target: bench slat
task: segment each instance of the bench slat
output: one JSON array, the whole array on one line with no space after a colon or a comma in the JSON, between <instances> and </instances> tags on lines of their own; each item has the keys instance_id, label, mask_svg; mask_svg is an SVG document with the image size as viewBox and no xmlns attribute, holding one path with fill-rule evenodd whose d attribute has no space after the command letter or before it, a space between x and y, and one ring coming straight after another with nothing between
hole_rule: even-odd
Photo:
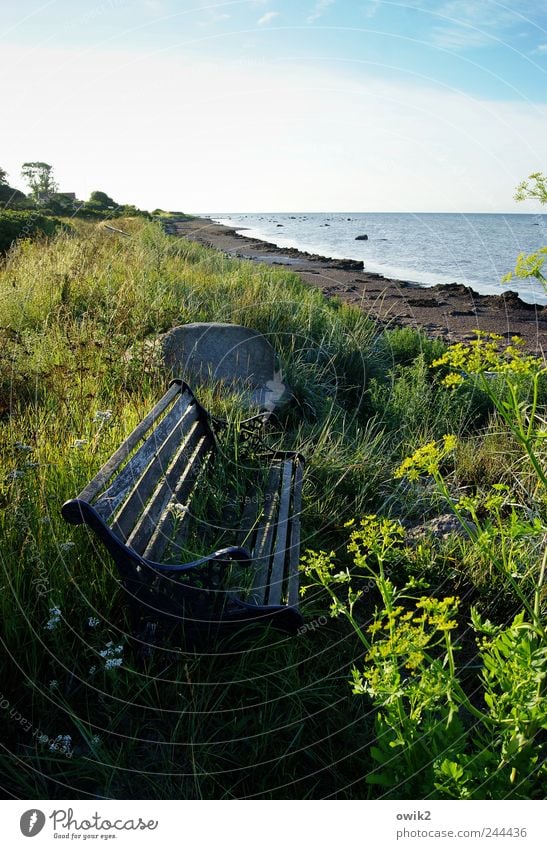
<instances>
[{"instance_id":1,"label":"bench slat","mask_svg":"<svg viewBox=\"0 0 547 849\"><path fill-rule=\"evenodd\" d=\"M177 507L186 507L196 484L204 472L209 459L207 455L211 449L205 435L197 444L195 450L164 510L145 550L143 556L148 559L159 562L168 546L173 557L176 550L181 548L188 532L189 522L188 513L181 518L176 517Z\"/></svg>"},{"instance_id":2,"label":"bench slat","mask_svg":"<svg viewBox=\"0 0 547 849\"><path fill-rule=\"evenodd\" d=\"M264 498L264 508L263 517L258 527L253 557L256 571L253 585L249 599L250 603L264 604L267 591L270 562L275 526L275 510L278 499L279 482L281 474L281 463L275 462L271 468L266 492Z\"/></svg>"},{"instance_id":3,"label":"bench slat","mask_svg":"<svg viewBox=\"0 0 547 849\"><path fill-rule=\"evenodd\" d=\"M182 418L193 400L189 394L185 393L175 403L171 409L145 441L108 488L99 498L94 506L105 522L109 522L116 511L136 485L146 469L153 460L158 450L176 425Z\"/></svg>"},{"instance_id":4,"label":"bench slat","mask_svg":"<svg viewBox=\"0 0 547 849\"><path fill-rule=\"evenodd\" d=\"M164 479L173 460L173 456L179 452L181 446L186 445L193 440L195 442L199 428L197 408L193 404L187 410L182 420L177 423L168 436L158 448L149 466L145 470L139 480L134 482L132 491L116 516L111 529L123 539L128 538L137 521L138 517L147 507L149 501L159 482Z\"/></svg>"},{"instance_id":5,"label":"bench slat","mask_svg":"<svg viewBox=\"0 0 547 849\"><path fill-rule=\"evenodd\" d=\"M268 604L280 604L283 586L284 570L287 547L287 536L291 495L291 483L293 467L292 459L283 462L283 474L278 515L276 527L275 547L270 578Z\"/></svg>"},{"instance_id":6,"label":"bench slat","mask_svg":"<svg viewBox=\"0 0 547 849\"><path fill-rule=\"evenodd\" d=\"M123 461L127 457L150 428L158 417L167 407L176 396L182 392L180 383L174 383L150 412L129 435L119 448L103 466L82 492L76 498L90 503L97 494L103 489L105 485L117 470Z\"/></svg>"},{"instance_id":7,"label":"bench slat","mask_svg":"<svg viewBox=\"0 0 547 849\"><path fill-rule=\"evenodd\" d=\"M239 529L237 536L237 546L251 550L253 549L252 538L256 529L259 512L260 499L258 487L253 486L249 493L249 501L246 502L241 518Z\"/></svg>"},{"instance_id":8,"label":"bench slat","mask_svg":"<svg viewBox=\"0 0 547 849\"><path fill-rule=\"evenodd\" d=\"M201 434L198 430L198 423L194 423L190 433L180 446L169 468L160 480L152 496L130 534L126 543L142 555L150 540L158 524L177 485L179 478L185 470L187 475L193 467L201 464L202 455L211 448L208 435Z\"/></svg>"},{"instance_id":9,"label":"bench slat","mask_svg":"<svg viewBox=\"0 0 547 849\"><path fill-rule=\"evenodd\" d=\"M291 527L290 538L289 563L287 602L289 606L297 607L299 599L298 593L299 581L299 562L300 540L300 521L302 505L303 466L301 461L297 460L295 468Z\"/></svg>"}]
</instances>

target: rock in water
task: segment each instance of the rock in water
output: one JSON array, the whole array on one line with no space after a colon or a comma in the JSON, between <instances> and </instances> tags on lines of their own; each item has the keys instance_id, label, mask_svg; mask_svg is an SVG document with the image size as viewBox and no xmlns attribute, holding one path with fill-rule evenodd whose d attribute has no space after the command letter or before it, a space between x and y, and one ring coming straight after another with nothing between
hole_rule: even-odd
<instances>
[{"instance_id":1,"label":"rock in water","mask_svg":"<svg viewBox=\"0 0 547 849\"><path fill-rule=\"evenodd\" d=\"M356 237L355 240L368 240L368 236L367 234L363 234Z\"/></svg>"}]
</instances>

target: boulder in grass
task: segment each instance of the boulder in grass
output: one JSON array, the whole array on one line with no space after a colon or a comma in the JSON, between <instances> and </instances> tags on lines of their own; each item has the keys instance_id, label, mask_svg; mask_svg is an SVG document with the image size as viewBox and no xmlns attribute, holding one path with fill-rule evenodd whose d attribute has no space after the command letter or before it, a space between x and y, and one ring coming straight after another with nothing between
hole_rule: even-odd
<instances>
[{"instance_id":1,"label":"boulder in grass","mask_svg":"<svg viewBox=\"0 0 547 849\"><path fill-rule=\"evenodd\" d=\"M425 537L429 537L439 541L445 540L455 534L464 537L468 536L466 531L458 519L454 514L444 514L422 523L406 529L406 541L412 545L418 543ZM475 533L477 529L476 525L470 521L466 522L471 533Z\"/></svg>"},{"instance_id":2,"label":"boulder in grass","mask_svg":"<svg viewBox=\"0 0 547 849\"><path fill-rule=\"evenodd\" d=\"M275 352L268 340L259 332L239 325L225 323L212 322L189 324L177 327L163 335L160 340L162 363L171 376L184 378L191 387L207 381L221 381L241 392L247 398L249 405L264 411L272 411L287 403L292 395L283 380L281 372L277 367Z\"/></svg>"}]
</instances>

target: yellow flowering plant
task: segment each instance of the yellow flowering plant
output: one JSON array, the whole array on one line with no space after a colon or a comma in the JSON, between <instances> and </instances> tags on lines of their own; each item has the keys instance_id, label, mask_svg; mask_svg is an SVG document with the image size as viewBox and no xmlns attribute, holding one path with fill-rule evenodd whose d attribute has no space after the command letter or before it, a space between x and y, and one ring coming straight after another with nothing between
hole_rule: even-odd
<instances>
[{"instance_id":1,"label":"yellow flowering plant","mask_svg":"<svg viewBox=\"0 0 547 849\"><path fill-rule=\"evenodd\" d=\"M334 552L306 552L302 561L302 570L309 582L303 589L303 593L315 586L321 586L330 596L330 612L332 617L345 616L364 647L364 663L351 669L352 693L370 698L375 708L376 741L370 753L377 766L367 774L367 782L400 792L402 787L412 796L417 781L421 792L434 792L435 764L447 753L455 759L462 750L464 737L460 714L462 708L480 721L487 721L487 717L469 701L459 681L456 666L456 646L453 635L457 628L458 599L454 597L437 598L423 594L428 587L424 580L411 577L398 589L391 577L401 561L414 556L414 552L405 546L403 525L398 521L369 514L356 527L354 522L347 523L352 529L347 549L352 558L352 565L339 570ZM364 599L371 590L378 601L368 621L363 620L365 610Z\"/></svg>"},{"instance_id":2,"label":"yellow flowering plant","mask_svg":"<svg viewBox=\"0 0 547 849\"><path fill-rule=\"evenodd\" d=\"M543 273L543 266L547 257L547 247L542 247L530 255L520 253L517 259L515 269L504 276L503 282L510 282L513 276L524 279L533 277L538 280L547 292L547 279ZM528 199L538 200L542 204L547 203L547 176L541 172L533 172L527 179L522 181L517 187L514 200L521 201Z\"/></svg>"},{"instance_id":3,"label":"yellow flowering plant","mask_svg":"<svg viewBox=\"0 0 547 849\"><path fill-rule=\"evenodd\" d=\"M523 340L517 336L512 337L510 344L503 346L503 337L497 334L486 334L476 330L476 338L468 343L457 343L449 347L443 356L433 361L432 368L443 368L448 370L443 379L444 385L453 389L467 381L473 381L489 398L500 418L512 435L522 447L542 487L547 487L545 452L547 433L547 423L541 414L540 403L541 387L547 377L547 364L544 358L526 353L523 349Z\"/></svg>"},{"instance_id":4,"label":"yellow flowering plant","mask_svg":"<svg viewBox=\"0 0 547 849\"><path fill-rule=\"evenodd\" d=\"M476 798L477 787L488 799L526 791L529 776L543 768L535 743L541 730L547 729L545 694L547 679L547 645L544 621L545 603L544 581L547 568L547 469L545 413L540 404L541 384L547 373L545 360L523 352L522 340L514 337L509 345L502 346L502 337L491 334L478 334L473 342L453 345L432 366L446 368L445 385L452 388L473 380L489 397L500 421L522 449L523 464L528 466L527 485L520 498L506 483L494 483L487 491L457 492L446 471L446 459L458 446L454 437L447 436L441 441L423 446L399 465L394 477L415 481L425 475L433 478L436 488L458 518L467 535L467 549L477 556L494 581L501 577L512 589L523 607L508 626L495 626L481 619L477 611L472 611L472 626L477 638L481 685L487 715L478 722L471 750L447 753L438 764L434 786L441 795Z\"/></svg>"}]
</instances>

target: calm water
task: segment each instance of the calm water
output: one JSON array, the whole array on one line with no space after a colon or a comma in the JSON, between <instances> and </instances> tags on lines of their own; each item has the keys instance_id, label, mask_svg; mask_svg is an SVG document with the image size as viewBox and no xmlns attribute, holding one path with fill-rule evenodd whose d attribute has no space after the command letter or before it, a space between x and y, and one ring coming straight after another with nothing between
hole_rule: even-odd
<instances>
[{"instance_id":1,"label":"calm water","mask_svg":"<svg viewBox=\"0 0 547 849\"><path fill-rule=\"evenodd\" d=\"M267 240L281 247L291 247L334 257L362 260L366 270L428 286L455 282L468 285L481 294L499 294L508 288L515 290L526 302L547 304L547 295L537 282L516 281L502 285L501 278L514 267L519 252L531 253L547 243L547 215L510 214L360 213L266 214L211 214L215 221L245 230L246 235ZM368 234L368 241L356 241L356 236Z\"/></svg>"}]
</instances>

